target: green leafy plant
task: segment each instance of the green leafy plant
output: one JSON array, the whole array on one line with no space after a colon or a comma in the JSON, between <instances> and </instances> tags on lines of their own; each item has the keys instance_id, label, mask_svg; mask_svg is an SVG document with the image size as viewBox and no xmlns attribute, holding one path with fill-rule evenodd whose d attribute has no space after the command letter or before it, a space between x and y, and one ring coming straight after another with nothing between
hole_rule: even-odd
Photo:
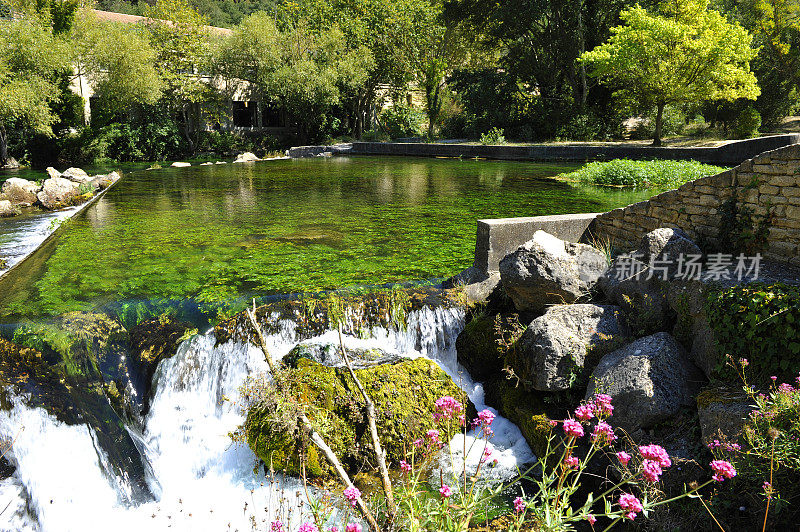
<instances>
[{"instance_id":1,"label":"green leafy plant","mask_svg":"<svg viewBox=\"0 0 800 532\"><path fill-rule=\"evenodd\" d=\"M504 134L504 130L500 128L494 127L487 132L482 134L480 138L480 143L486 145L501 145L507 143Z\"/></svg>"},{"instance_id":2,"label":"green leafy plant","mask_svg":"<svg viewBox=\"0 0 800 532\"><path fill-rule=\"evenodd\" d=\"M727 168L690 161L663 160L635 161L627 159L617 159L606 162L592 162L573 172L561 174L559 178L590 184L644 188L675 188L687 182L723 172Z\"/></svg>"}]
</instances>

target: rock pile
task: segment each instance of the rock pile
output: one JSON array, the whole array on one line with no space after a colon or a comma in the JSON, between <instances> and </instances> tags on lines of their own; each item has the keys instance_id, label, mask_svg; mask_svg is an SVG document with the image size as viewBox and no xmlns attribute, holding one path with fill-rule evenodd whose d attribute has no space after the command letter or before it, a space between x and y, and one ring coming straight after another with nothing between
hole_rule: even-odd
<instances>
[{"instance_id":1,"label":"rock pile","mask_svg":"<svg viewBox=\"0 0 800 532\"><path fill-rule=\"evenodd\" d=\"M14 216L20 214L24 208L37 207L47 210L55 210L80 204L90 199L97 193L107 188L120 179L120 174L115 171L108 174L90 176L83 170L79 168L69 168L63 173L58 172L54 167L48 167L46 171L49 177L42 183L38 183L20 178L10 178L3 183L0 199L0 216Z\"/></svg>"}]
</instances>

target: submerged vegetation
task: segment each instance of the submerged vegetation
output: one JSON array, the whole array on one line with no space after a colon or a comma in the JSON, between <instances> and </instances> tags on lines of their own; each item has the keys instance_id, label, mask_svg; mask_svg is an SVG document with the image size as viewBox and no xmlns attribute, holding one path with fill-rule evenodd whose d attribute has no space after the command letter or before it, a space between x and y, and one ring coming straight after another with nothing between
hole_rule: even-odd
<instances>
[{"instance_id":1,"label":"submerged vegetation","mask_svg":"<svg viewBox=\"0 0 800 532\"><path fill-rule=\"evenodd\" d=\"M722 172L727 168L691 161L665 160L636 161L627 159L616 159L608 162L591 162L576 171L560 174L559 178L589 184L643 188L657 188L661 189L676 188L690 181Z\"/></svg>"}]
</instances>

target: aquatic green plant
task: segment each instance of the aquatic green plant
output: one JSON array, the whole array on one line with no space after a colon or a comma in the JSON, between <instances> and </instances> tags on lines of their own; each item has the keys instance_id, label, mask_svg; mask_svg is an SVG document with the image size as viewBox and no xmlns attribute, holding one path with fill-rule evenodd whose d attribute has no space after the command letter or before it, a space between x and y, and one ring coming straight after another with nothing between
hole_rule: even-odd
<instances>
[{"instance_id":1,"label":"aquatic green plant","mask_svg":"<svg viewBox=\"0 0 800 532\"><path fill-rule=\"evenodd\" d=\"M723 172L727 168L690 161L664 160L637 161L626 159L616 159L608 162L592 162L577 170L572 172L560 174L560 178L567 180L590 184L636 187L641 188L676 188L685 183L693 180Z\"/></svg>"}]
</instances>

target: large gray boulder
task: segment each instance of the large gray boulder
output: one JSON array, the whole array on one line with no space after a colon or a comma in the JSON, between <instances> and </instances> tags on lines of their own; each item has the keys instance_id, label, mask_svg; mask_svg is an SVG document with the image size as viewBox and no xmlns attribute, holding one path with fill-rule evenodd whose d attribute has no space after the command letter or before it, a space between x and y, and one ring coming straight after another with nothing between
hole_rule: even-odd
<instances>
[{"instance_id":1,"label":"large gray boulder","mask_svg":"<svg viewBox=\"0 0 800 532\"><path fill-rule=\"evenodd\" d=\"M741 390L721 388L711 388L700 393L697 398L698 415L700 424L702 441L707 445L715 440L730 443L736 443L744 431L751 414L755 408L743 394Z\"/></svg>"},{"instance_id":2,"label":"large gray boulder","mask_svg":"<svg viewBox=\"0 0 800 532\"><path fill-rule=\"evenodd\" d=\"M508 362L515 372L528 386L541 391L556 391L570 389L583 369L585 360L590 353L595 361L608 352L625 344L630 340L630 333L620 308L616 306L603 306L591 304L574 304L551 307L544 315L533 320L509 355Z\"/></svg>"},{"instance_id":3,"label":"large gray boulder","mask_svg":"<svg viewBox=\"0 0 800 532\"><path fill-rule=\"evenodd\" d=\"M8 217L15 216L21 213L19 211L9 200L0 200L0 217Z\"/></svg>"},{"instance_id":4,"label":"large gray boulder","mask_svg":"<svg viewBox=\"0 0 800 532\"><path fill-rule=\"evenodd\" d=\"M638 324L634 326L635 332L649 332L668 329L674 316L667 299L667 283L674 278L687 272L687 263L691 257L702 257L702 251L681 229L661 228L644 235L637 250L618 256L612 263L610 267L598 280L598 286L611 302L635 313Z\"/></svg>"},{"instance_id":5,"label":"large gray boulder","mask_svg":"<svg viewBox=\"0 0 800 532\"><path fill-rule=\"evenodd\" d=\"M2 185L2 192L8 200L15 204L24 204L31 205L37 201L37 194L41 187L35 183L21 178L10 178Z\"/></svg>"},{"instance_id":6,"label":"large gray boulder","mask_svg":"<svg viewBox=\"0 0 800 532\"><path fill-rule=\"evenodd\" d=\"M83 170L79 168L74 167L70 167L61 174L61 177L77 183L82 184L89 183L91 180L90 176Z\"/></svg>"},{"instance_id":7,"label":"large gray boulder","mask_svg":"<svg viewBox=\"0 0 800 532\"><path fill-rule=\"evenodd\" d=\"M541 312L549 305L575 302L578 298L588 296L600 276L607 268L606 254L588 245L566 242L541 230L535 232L532 239L501 260L499 266L501 281L504 289L518 310Z\"/></svg>"},{"instance_id":8,"label":"large gray boulder","mask_svg":"<svg viewBox=\"0 0 800 532\"><path fill-rule=\"evenodd\" d=\"M630 344L603 357L594 371L587 388L586 399L598 392L607 393L612 397L614 406L613 423L629 432L650 427L675 415L683 405L691 405L703 379L702 374L689 359L683 347L669 334L661 332L637 340Z\"/></svg>"},{"instance_id":9,"label":"large gray boulder","mask_svg":"<svg viewBox=\"0 0 800 532\"><path fill-rule=\"evenodd\" d=\"M72 205L79 193L79 184L60 177L56 177L45 180L42 189L37 195L38 201L45 209L52 210L66 207Z\"/></svg>"}]
</instances>

